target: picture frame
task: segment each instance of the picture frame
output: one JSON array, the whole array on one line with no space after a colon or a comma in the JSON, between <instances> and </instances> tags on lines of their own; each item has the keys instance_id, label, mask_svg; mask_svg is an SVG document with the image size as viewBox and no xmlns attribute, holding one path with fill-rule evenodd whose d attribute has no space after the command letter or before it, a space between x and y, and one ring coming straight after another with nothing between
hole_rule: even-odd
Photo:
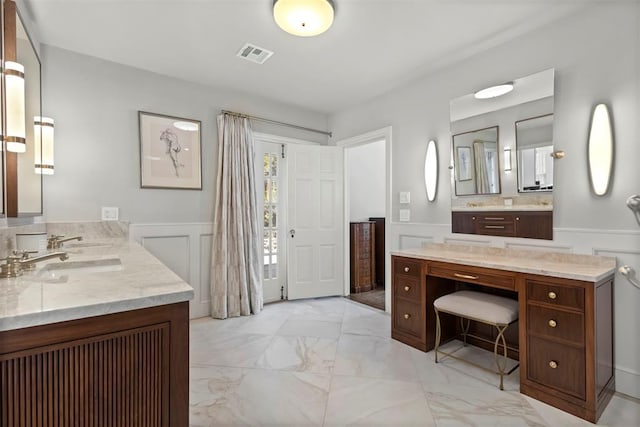
<instances>
[{"instance_id":1,"label":"picture frame","mask_svg":"<svg viewBox=\"0 0 640 427\"><path fill-rule=\"evenodd\" d=\"M147 112L138 111L139 121L140 156L140 188L179 189L202 190L201 155L201 122L196 120Z\"/></svg>"},{"instance_id":2,"label":"picture frame","mask_svg":"<svg viewBox=\"0 0 640 427\"><path fill-rule=\"evenodd\" d=\"M472 179L471 172L471 147L462 146L456 147L456 151L457 163L458 181L468 181Z\"/></svg>"}]
</instances>

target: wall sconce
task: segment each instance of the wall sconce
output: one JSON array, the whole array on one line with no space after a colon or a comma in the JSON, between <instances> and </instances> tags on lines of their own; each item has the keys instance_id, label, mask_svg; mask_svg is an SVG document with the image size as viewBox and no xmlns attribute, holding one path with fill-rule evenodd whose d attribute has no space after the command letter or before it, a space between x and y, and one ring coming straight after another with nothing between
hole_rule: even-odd
<instances>
[{"instance_id":1,"label":"wall sconce","mask_svg":"<svg viewBox=\"0 0 640 427\"><path fill-rule=\"evenodd\" d=\"M54 175L54 121L52 118L36 116L34 119L34 145L34 159L35 173L38 174Z\"/></svg>"},{"instance_id":2,"label":"wall sconce","mask_svg":"<svg viewBox=\"0 0 640 427\"><path fill-rule=\"evenodd\" d=\"M595 195L600 196L604 196L608 191L613 164L614 145L613 134L609 112L606 104L599 104L594 107L591 122L588 146L588 153L589 173L592 189Z\"/></svg>"},{"instance_id":3,"label":"wall sconce","mask_svg":"<svg viewBox=\"0 0 640 427\"><path fill-rule=\"evenodd\" d=\"M285 31L293 35L305 37L315 36L323 33L331 27L334 17L334 2L331 0L274 0L273 5L273 13L274 19L278 26Z\"/></svg>"},{"instance_id":4,"label":"wall sconce","mask_svg":"<svg viewBox=\"0 0 640 427\"><path fill-rule=\"evenodd\" d=\"M438 160L436 143L433 139L428 142L425 158L424 171L425 184L428 202L433 202L436 198L438 178Z\"/></svg>"},{"instance_id":5,"label":"wall sconce","mask_svg":"<svg viewBox=\"0 0 640 427\"><path fill-rule=\"evenodd\" d=\"M506 147L505 149L504 147L504 171L509 172L512 170L511 148L510 147Z\"/></svg>"},{"instance_id":6,"label":"wall sconce","mask_svg":"<svg viewBox=\"0 0 640 427\"><path fill-rule=\"evenodd\" d=\"M5 61L3 71L5 81L6 123L6 134L3 138L6 144L7 151L21 153L26 151L25 101L25 91L24 68L21 64L10 61Z\"/></svg>"}]
</instances>

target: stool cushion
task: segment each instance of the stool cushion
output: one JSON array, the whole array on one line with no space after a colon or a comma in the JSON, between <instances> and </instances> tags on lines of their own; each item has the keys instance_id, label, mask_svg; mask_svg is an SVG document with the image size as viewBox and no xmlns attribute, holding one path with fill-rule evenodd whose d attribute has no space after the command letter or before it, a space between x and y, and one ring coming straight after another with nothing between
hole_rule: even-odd
<instances>
[{"instance_id":1,"label":"stool cushion","mask_svg":"<svg viewBox=\"0 0 640 427\"><path fill-rule=\"evenodd\" d=\"M497 324L506 325L518 319L518 301L507 298L485 293L470 291L460 291L437 298L434 302L434 306L437 310L491 324Z\"/></svg>"}]
</instances>

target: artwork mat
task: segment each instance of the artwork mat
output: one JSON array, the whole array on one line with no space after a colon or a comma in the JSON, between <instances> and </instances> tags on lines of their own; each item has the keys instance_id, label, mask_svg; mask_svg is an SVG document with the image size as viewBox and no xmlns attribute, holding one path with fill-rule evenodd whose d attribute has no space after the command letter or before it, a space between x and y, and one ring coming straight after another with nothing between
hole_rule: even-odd
<instances>
[{"instance_id":1,"label":"artwork mat","mask_svg":"<svg viewBox=\"0 0 640 427\"><path fill-rule=\"evenodd\" d=\"M458 177L458 181L468 181L472 179L471 172L471 147L461 146L456 148L456 153L458 168L457 167Z\"/></svg>"},{"instance_id":2,"label":"artwork mat","mask_svg":"<svg viewBox=\"0 0 640 427\"><path fill-rule=\"evenodd\" d=\"M201 155L201 122L196 120L147 112L139 110L140 170L140 188L182 189L202 190ZM197 125L197 130L193 131L180 130L173 125L177 122L185 122ZM161 139L166 129L168 138ZM169 148L173 149L171 153L167 152ZM171 148L168 141L171 141ZM177 147L181 148L176 152Z\"/></svg>"}]
</instances>

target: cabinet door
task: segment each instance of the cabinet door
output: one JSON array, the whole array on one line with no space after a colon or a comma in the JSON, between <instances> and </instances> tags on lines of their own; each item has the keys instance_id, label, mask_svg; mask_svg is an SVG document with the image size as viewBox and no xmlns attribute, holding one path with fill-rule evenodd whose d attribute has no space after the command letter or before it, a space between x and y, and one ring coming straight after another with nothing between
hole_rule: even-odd
<instances>
[{"instance_id":1,"label":"cabinet door","mask_svg":"<svg viewBox=\"0 0 640 427\"><path fill-rule=\"evenodd\" d=\"M542 212L517 212L515 224L516 229L515 233L517 237L553 240L553 227L552 223L553 219L553 215L551 211L546 211Z\"/></svg>"},{"instance_id":2,"label":"cabinet door","mask_svg":"<svg viewBox=\"0 0 640 427\"><path fill-rule=\"evenodd\" d=\"M452 233L476 234L476 214L468 212L452 212Z\"/></svg>"}]
</instances>

